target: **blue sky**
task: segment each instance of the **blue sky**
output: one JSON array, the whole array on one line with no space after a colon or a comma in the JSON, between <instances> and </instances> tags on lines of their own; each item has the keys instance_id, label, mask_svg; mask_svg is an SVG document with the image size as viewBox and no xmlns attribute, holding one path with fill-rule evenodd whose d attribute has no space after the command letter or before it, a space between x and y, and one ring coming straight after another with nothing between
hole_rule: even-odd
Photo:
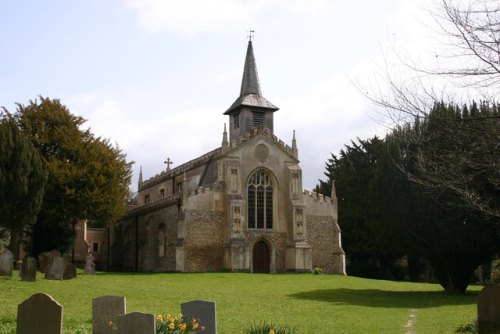
<instances>
[{"instance_id":1,"label":"blue sky","mask_svg":"<svg viewBox=\"0 0 500 334\"><path fill-rule=\"evenodd\" d=\"M325 0L129 0L43 1L28 0L24 1L1 1L0 9L0 105L14 112L16 102L24 104L40 95L59 99L75 114L83 116L94 133L118 144L130 160L135 161L132 189L136 189L139 166L143 166L144 177L148 178L166 168L163 162L169 156L176 166L220 146L226 116L222 114L238 96L249 28L255 29L254 48L263 95L281 109L275 113L275 134L286 143L291 144L292 132L296 130L305 189L311 189L323 175L326 160L356 137L367 138L385 133L383 116L359 93L359 87L372 87L376 73L383 69L390 53L397 49L429 62L433 51L427 10L431 8L432 0L329 1Z\"/></svg>"}]
</instances>

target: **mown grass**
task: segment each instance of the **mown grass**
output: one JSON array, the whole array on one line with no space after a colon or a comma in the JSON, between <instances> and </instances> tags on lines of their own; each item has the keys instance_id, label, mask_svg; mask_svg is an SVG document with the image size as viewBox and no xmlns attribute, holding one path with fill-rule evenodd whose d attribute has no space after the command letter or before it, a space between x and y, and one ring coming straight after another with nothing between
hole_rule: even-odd
<instances>
[{"instance_id":1,"label":"mown grass","mask_svg":"<svg viewBox=\"0 0 500 334\"><path fill-rule=\"evenodd\" d=\"M102 273L94 275L80 274L75 280L55 281L44 280L39 272L37 282L20 282L16 272L12 279L0 279L0 328L14 324L16 317L17 305L37 292L47 293L63 305L65 333L91 333L91 304L93 298L105 295L122 295L127 297L127 312L138 311L153 313L178 313L182 302L197 299L216 301L218 333L243 333L246 328L264 321L284 326L296 327L298 333L404 333L411 309L416 314L415 331L419 334L453 333L459 326L476 318L476 298L480 287L471 287L468 294L460 296L445 294L439 285L373 280L340 276L304 274L273 274L204 273L188 274L171 273L167 274Z\"/></svg>"}]
</instances>

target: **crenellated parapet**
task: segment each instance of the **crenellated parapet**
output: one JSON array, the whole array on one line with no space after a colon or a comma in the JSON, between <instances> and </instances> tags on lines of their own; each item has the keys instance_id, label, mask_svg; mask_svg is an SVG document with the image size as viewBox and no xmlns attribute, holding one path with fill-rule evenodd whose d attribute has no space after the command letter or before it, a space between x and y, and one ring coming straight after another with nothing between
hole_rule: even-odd
<instances>
[{"instance_id":1,"label":"crenellated parapet","mask_svg":"<svg viewBox=\"0 0 500 334\"><path fill-rule=\"evenodd\" d=\"M138 190L140 191L155 185L176 176L205 164L211 159L217 159L222 153L222 148L218 148L197 158L180 165L168 171L163 171L148 179L141 183Z\"/></svg>"},{"instance_id":2,"label":"crenellated parapet","mask_svg":"<svg viewBox=\"0 0 500 334\"><path fill-rule=\"evenodd\" d=\"M333 201L331 197L327 196L325 196L322 194L317 193L312 191L304 190L303 193L304 196L312 199L312 201L322 203L333 203Z\"/></svg>"},{"instance_id":3,"label":"crenellated parapet","mask_svg":"<svg viewBox=\"0 0 500 334\"><path fill-rule=\"evenodd\" d=\"M331 216L337 219L337 205L336 198L332 198L318 193L305 190L302 194L302 200L305 205L306 215L325 216Z\"/></svg>"}]
</instances>

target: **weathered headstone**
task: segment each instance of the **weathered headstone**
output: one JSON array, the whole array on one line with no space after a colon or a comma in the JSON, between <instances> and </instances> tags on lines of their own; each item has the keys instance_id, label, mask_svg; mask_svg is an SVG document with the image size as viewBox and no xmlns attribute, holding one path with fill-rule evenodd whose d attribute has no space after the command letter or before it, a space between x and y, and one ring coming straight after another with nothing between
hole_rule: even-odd
<instances>
[{"instance_id":1,"label":"weathered headstone","mask_svg":"<svg viewBox=\"0 0 500 334\"><path fill-rule=\"evenodd\" d=\"M40 334L62 334L63 312L63 307L49 295L41 293L37 293L32 296L18 305L17 318L17 334L31 334L35 333Z\"/></svg>"},{"instance_id":2,"label":"weathered headstone","mask_svg":"<svg viewBox=\"0 0 500 334\"><path fill-rule=\"evenodd\" d=\"M45 269L49 262L50 258L50 253L48 252L43 252L38 255L38 266L39 270L43 273L45 272Z\"/></svg>"},{"instance_id":3,"label":"weathered headstone","mask_svg":"<svg viewBox=\"0 0 500 334\"><path fill-rule=\"evenodd\" d=\"M53 250L49 252L44 252L39 254L38 257L38 264L39 270L43 273L45 273L45 269L50 262L53 257L55 256L59 256L61 255L59 251L55 250Z\"/></svg>"},{"instance_id":4,"label":"weathered headstone","mask_svg":"<svg viewBox=\"0 0 500 334\"><path fill-rule=\"evenodd\" d=\"M122 296L104 296L102 297L94 298L92 301L92 322L93 334L107 334L116 333L117 317L126 314L126 299Z\"/></svg>"},{"instance_id":5,"label":"weathered headstone","mask_svg":"<svg viewBox=\"0 0 500 334\"><path fill-rule=\"evenodd\" d=\"M146 334L155 334L156 330L155 316L153 314L149 314L140 312L133 312L117 317L117 326L118 334L139 334L137 333Z\"/></svg>"},{"instance_id":6,"label":"weathered headstone","mask_svg":"<svg viewBox=\"0 0 500 334\"><path fill-rule=\"evenodd\" d=\"M13 266L13 256L11 252L7 249L4 249L2 253L0 253L0 276L7 276L11 277L12 276Z\"/></svg>"},{"instance_id":7,"label":"weathered headstone","mask_svg":"<svg viewBox=\"0 0 500 334\"><path fill-rule=\"evenodd\" d=\"M77 270L76 266L71 263L67 263L65 266L63 274L63 279L65 280L69 279L73 279L77 277Z\"/></svg>"},{"instance_id":8,"label":"weathered headstone","mask_svg":"<svg viewBox=\"0 0 500 334\"><path fill-rule=\"evenodd\" d=\"M54 280L62 280L65 269L65 262L62 256L58 255L54 255L50 260L49 262L45 268L45 279Z\"/></svg>"},{"instance_id":9,"label":"weathered headstone","mask_svg":"<svg viewBox=\"0 0 500 334\"><path fill-rule=\"evenodd\" d=\"M477 306L478 310L478 324L479 334L500 334L500 286L493 284L487 284L480 292L478 298Z\"/></svg>"},{"instance_id":10,"label":"weathered headstone","mask_svg":"<svg viewBox=\"0 0 500 334\"><path fill-rule=\"evenodd\" d=\"M85 259L86 263L85 262L84 272L87 274L95 274L95 265L93 261L95 259L93 255L89 253L86 257Z\"/></svg>"},{"instance_id":11,"label":"weathered headstone","mask_svg":"<svg viewBox=\"0 0 500 334\"><path fill-rule=\"evenodd\" d=\"M199 322L200 326L204 326L206 330L202 333L209 334L217 334L216 317L216 307L215 302L198 300L187 302L181 304L181 312L183 316L186 320L193 318Z\"/></svg>"},{"instance_id":12,"label":"weathered headstone","mask_svg":"<svg viewBox=\"0 0 500 334\"><path fill-rule=\"evenodd\" d=\"M35 258L31 257L25 257L22 262L20 274L21 277L21 281L36 281L36 277L37 263Z\"/></svg>"}]
</instances>

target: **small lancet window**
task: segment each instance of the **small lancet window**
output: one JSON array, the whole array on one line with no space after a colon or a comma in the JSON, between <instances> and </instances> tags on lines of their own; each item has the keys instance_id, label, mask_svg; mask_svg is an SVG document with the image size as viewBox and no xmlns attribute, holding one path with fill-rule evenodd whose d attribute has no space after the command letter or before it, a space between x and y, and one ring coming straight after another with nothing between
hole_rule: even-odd
<instances>
[{"instance_id":1,"label":"small lancet window","mask_svg":"<svg viewBox=\"0 0 500 334\"><path fill-rule=\"evenodd\" d=\"M273 186L271 181L271 177L267 171L262 169L255 172L250 178L247 187L248 215L248 228L269 229L273 229Z\"/></svg>"}]
</instances>

